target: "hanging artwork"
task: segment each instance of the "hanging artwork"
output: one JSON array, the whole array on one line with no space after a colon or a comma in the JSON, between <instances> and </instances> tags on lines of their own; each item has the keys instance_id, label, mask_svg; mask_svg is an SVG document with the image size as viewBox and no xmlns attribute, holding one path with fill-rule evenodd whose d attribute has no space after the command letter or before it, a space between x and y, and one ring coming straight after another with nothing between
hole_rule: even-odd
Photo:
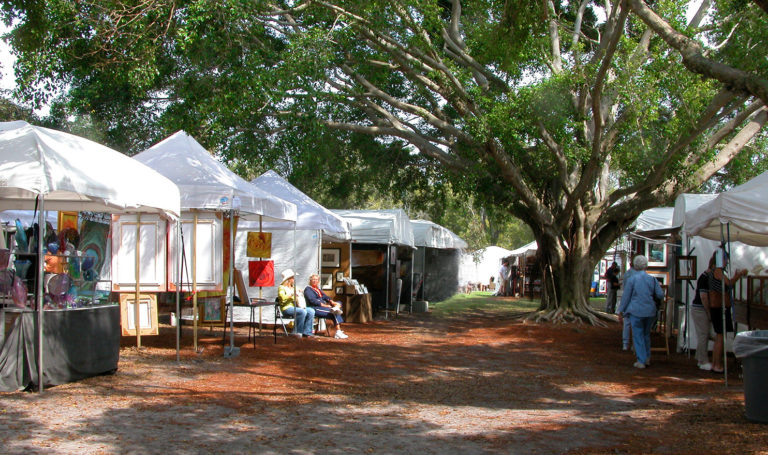
<instances>
[{"instance_id":1,"label":"hanging artwork","mask_svg":"<svg viewBox=\"0 0 768 455\"><path fill-rule=\"evenodd\" d=\"M70 228L76 231L78 230L78 212L74 212L60 211L58 214L58 229L60 232L66 229Z\"/></svg>"},{"instance_id":2,"label":"hanging artwork","mask_svg":"<svg viewBox=\"0 0 768 455\"><path fill-rule=\"evenodd\" d=\"M248 257L271 258L271 233L265 232L247 232L247 250L246 252Z\"/></svg>"},{"instance_id":3,"label":"hanging artwork","mask_svg":"<svg viewBox=\"0 0 768 455\"><path fill-rule=\"evenodd\" d=\"M91 268L85 267L83 268L92 270L95 278L100 275L106 258L107 244L110 226L96 221L85 220L82 224L80 239L80 249L84 255L93 257L94 262Z\"/></svg>"},{"instance_id":4,"label":"hanging artwork","mask_svg":"<svg viewBox=\"0 0 768 455\"><path fill-rule=\"evenodd\" d=\"M274 280L274 262L271 260L264 260L262 261L249 261L248 265L249 277L249 287L270 287L275 285Z\"/></svg>"}]
</instances>

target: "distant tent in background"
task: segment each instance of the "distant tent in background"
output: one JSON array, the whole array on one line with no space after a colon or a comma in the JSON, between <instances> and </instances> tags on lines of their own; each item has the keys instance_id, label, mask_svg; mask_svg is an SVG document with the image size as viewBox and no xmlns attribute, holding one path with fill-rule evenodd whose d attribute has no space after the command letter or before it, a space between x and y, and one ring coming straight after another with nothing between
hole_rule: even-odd
<instances>
[{"instance_id":1,"label":"distant tent in background","mask_svg":"<svg viewBox=\"0 0 768 455\"><path fill-rule=\"evenodd\" d=\"M491 277L497 280L501 266L501 262L503 258L509 257L512 251L496 246L490 246L474 252L466 252L462 254L461 259L459 277L459 286L465 286L469 283L479 284L480 283L487 285Z\"/></svg>"},{"instance_id":2,"label":"distant tent in background","mask_svg":"<svg viewBox=\"0 0 768 455\"><path fill-rule=\"evenodd\" d=\"M414 254L413 267L413 279L412 294L416 300L424 300L432 302L441 301L455 294L459 286L459 268L461 257L461 252L467 247L467 243L455 234L446 228L430 221L422 220L412 220L411 224L413 228L414 240L417 250Z\"/></svg>"}]
</instances>

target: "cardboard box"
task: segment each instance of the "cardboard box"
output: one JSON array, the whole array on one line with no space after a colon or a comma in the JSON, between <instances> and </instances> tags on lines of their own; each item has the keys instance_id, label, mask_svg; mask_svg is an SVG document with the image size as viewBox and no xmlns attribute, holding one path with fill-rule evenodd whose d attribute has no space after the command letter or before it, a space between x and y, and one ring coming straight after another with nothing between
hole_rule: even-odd
<instances>
[{"instance_id":1,"label":"cardboard box","mask_svg":"<svg viewBox=\"0 0 768 455\"><path fill-rule=\"evenodd\" d=\"M346 285L345 283L344 288L344 294L347 295L354 295L357 293L356 288L354 285Z\"/></svg>"}]
</instances>

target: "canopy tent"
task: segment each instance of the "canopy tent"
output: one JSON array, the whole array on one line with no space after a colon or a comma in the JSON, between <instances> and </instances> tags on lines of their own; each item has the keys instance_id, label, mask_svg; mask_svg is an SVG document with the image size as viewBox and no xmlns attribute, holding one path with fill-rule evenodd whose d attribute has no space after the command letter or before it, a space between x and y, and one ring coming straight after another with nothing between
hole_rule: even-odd
<instances>
[{"instance_id":1,"label":"canopy tent","mask_svg":"<svg viewBox=\"0 0 768 455\"><path fill-rule=\"evenodd\" d=\"M467 247L467 243L447 228L426 220L412 220L411 224L413 229L414 241L417 250L414 256L413 269L412 293L418 300L441 301L453 295L458 288L458 279L461 255L461 251Z\"/></svg>"},{"instance_id":2,"label":"canopy tent","mask_svg":"<svg viewBox=\"0 0 768 455\"><path fill-rule=\"evenodd\" d=\"M145 166L114 150L86 139L69 134L32 125L22 121L0 123L0 179L4 183L0 190L0 209L31 209L37 201L38 225L45 226L45 210L112 212L148 212L176 218L180 213L179 190L171 181ZM44 327L43 296L43 262L38 260L36 279L37 346L43 346L43 332L52 329ZM37 370L37 376L29 379L37 381L40 391L47 384L61 383L44 367L43 356L44 349L37 349L37 364L28 360L30 369ZM44 235L40 234L36 250L38 259L44 255L43 242ZM116 336L119 350L119 332L106 334L111 338ZM68 358L61 361L70 364L77 359ZM65 373L66 381L73 377Z\"/></svg>"},{"instance_id":3,"label":"canopy tent","mask_svg":"<svg viewBox=\"0 0 768 455\"><path fill-rule=\"evenodd\" d=\"M465 286L469 283L488 283L491 276L492 277L498 278L502 259L510 256L513 251L496 246L491 246L469 253L464 253L461 258L459 277L459 282L460 286Z\"/></svg>"},{"instance_id":4,"label":"canopy tent","mask_svg":"<svg viewBox=\"0 0 768 455\"><path fill-rule=\"evenodd\" d=\"M126 212L135 211L168 214L175 216L180 215L179 190L173 183L156 172L120 153L100 144L70 134L31 125L23 121L0 123L0 171L3 177L3 184L0 188L1 208L5 210L14 209L31 210L30 202L38 196L44 197L47 208L65 211Z\"/></svg>"},{"instance_id":5,"label":"canopy tent","mask_svg":"<svg viewBox=\"0 0 768 455\"><path fill-rule=\"evenodd\" d=\"M442 226L427 220L411 220L411 225L413 230L414 244L417 247L424 247L444 249L466 249L468 245L464 240L448 229Z\"/></svg>"},{"instance_id":6,"label":"canopy tent","mask_svg":"<svg viewBox=\"0 0 768 455\"><path fill-rule=\"evenodd\" d=\"M517 258L520 257L526 257L535 256L538 249L538 245L536 241L533 241L523 246L511 251L509 256Z\"/></svg>"},{"instance_id":7,"label":"canopy tent","mask_svg":"<svg viewBox=\"0 0 768 455\"><path fill-rule=\"evenodd\" d=\"M659 239L667 236L677 229L672 223L673 217L674 207L659 207L646 210L641 213L630 228L630 237L640 238L646 240Z\"/></svg>"},{"instance_id":8,"label":"canopy tent","mask_svg":"<svg viewBox=\"0 0 768 455\"><path fill-rule=\"evenodd\" d=\"M193 138L184 131L180 131L135 156L134 159L156 170L177 184L181 193L181 208L186 213L184 218L189 219L191 214L194 223L191 227L193 243L196 239L198 211L228 212L230 221L230 251L235 251L234 217L237 212L244 219L296 222L297 214L296 205L267 193L237 175L216 159ZM195 244L191 249L192 260L195 266L191 267L194 297L193 311L197 311L196 275L198 271L195 259L199 248ZM232 308L232 300L234 283L230 272L229 286L230 292L228 305ZM230 323L230 353L236 352L233 346L233 329ZM230 270L235 261L232 254L229 261ZM197 319L193 317L196 335ZM229 311L230 316L233 317L233 311ZM195 348L197 339L195 335Z\"/></svg>"},{"instance_id":9,"label":"canopy tent","mask_svg":"<svg viewBox=\"0 0 768 455\"><path fill-rule=\"evenodd\" d=\"M369 289L374 306L378 308L384 307L387 317L391 305L395 305L395 312L399 311L398 302L403 303L400 299L404 290L409 290L412 277L412 252L415 248L412 225L408 216L402 209L378 210L335 210L333 212L343 218L349 223L352 247L352 270L353 278L360 279ZM385 250L381 261L375 259L376 265L365 259L366 264L358 263L356 272L356 255L363 255L362 251L368 249ZM406 300L410 301L412 293L406 292ZM401 283L400 293L397 292L397 283ZM386 265L395 265L394 270Z\"/></svg>"},{"instance_id":10,"label":"canopy tent","mask_svg":"<svg viewBox=\"0 0 768 455\"><path fill-rule=\"evenodd\" d=\"M185 211L190 210L211 210L218 211L236 209L246 218L282 221L297 221L296 205L265 192L228 169L224 164L217 160L193 138L183 131L180 131L135 156L134 159L154 169L177 184L181 194L181 209Z\"/></svg>"},{"instance_id":11,"label":"canopy tent","mask_svg":"<svg viewBox=\"0 0 768 455\"><path fill-rule=\"evenodd\" d=\"M697 210L686 213L685 231L689 234L716 240L722 239L722 225L728 225L728 234L731 241L739 241L748 245L763 246L768 246L768 189L768 171L749 181L730 190L719 194L711 201L701 205Z\"/></svg>"},{"instance_id":12,"label":"canopy tent","mask_svg":"<svg viewBox=\"0 0 768 455\"><path fill-rule=\"evenodd\" d=\"M274 196L297 205L297 216L295 229L300 230L321 230L324 237L330 240L347 241L351 239L348 222L340 216L322 206L272 170L271 169L250 182Z\"/></svg>"},{"instance_id":13,"label":"canopy tent","mask_svg":"<svg viewBox=\"0 0 768 455\"><path fill-rule=\"evenodd\" d=\"M334 209L333 212L346 220L349 224L352 243L361 243L405 246L415 248L412 225L409 218L402 209L378 210L342 210Z\"/></svg>"},{"instance_id":14,"label":"canopy tent","mask_svg":"<svg viewBox=\"0 0 768 455\"><path fill-rule=\"evenodd\" d=\"M271 258L274 262L275 275L288 268L293 269L296 276L296 285L300 287L306 282L311 274L320 273L320 254L323 242L349 242L351 237L347 221L318 203L280 176L274 171L270 170L250 182L268 193L295 204L297 208L297 218L294 231L289 232L285 229L294 229L292 224L272 222L259 223L251 221L243 221L238 224L238 231L256 231L262 228L271 232L272 241ZM262 289L249 286L250 277L246 252L247 244L245 236L239 236L236 248L237 269L242 270L246 287L255 295ZM275 299L278 288L263 289L263 297L269 300ZM274 311L266 307L262 312L263 318L268 321L274 318ZM241 313L237 318L245 318Z\"/></svg>"}]
</instances>

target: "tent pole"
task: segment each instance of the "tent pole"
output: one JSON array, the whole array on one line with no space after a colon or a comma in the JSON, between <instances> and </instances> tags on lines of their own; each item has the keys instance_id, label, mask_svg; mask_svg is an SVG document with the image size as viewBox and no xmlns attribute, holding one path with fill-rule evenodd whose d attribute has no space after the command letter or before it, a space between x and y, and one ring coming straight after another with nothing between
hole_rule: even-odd
<instances>
[{"instance_id":1,"label":"tent pole","mask_svg":"<svg viewBox=\"0 0 768 455\"><path fill-rule=\"evenodd\" d=\"M234 348L234 300L234 270L235 236L234 226L235 222L235 210L233 206L229 211L230 219L230 239L229 261L230 265L229 278L227 297L227 304L229 305L230 323L230 342L229 349L225 349L224 357L236 357L239 353L239 348ZM234 207L234 198L233 196L232 203Z\"/></svg>"},{"instance_id":2,"label":"tent pole","mask_svg":"<svg viewBox=\"0 0 768 455\"><path fill-rule=\"evenodd\" d=\"M726 388L728 386L727 367L727 355L726 342L727 338L726 325L726 307L727 305L726 300L727 296L726 291L726 267L728 259L728 252L726 249L726 242L730 241L726 238L723 230L724 226L721 222L721 246L723 253L723 257L721 281L721 290L722 294L721 301L722 332L723 342L723 373Z\"/></svg>"},{"instance_id":3,"label":"tent pole","mask_svg":"<svg viewBox=\"0 0 768 455\"><path fill-rule=\"evenodd\" d=\"M180 240L181 238L181 218L179 217L176 221L175 229L176 233L176 237L178 244L176 253L178 266L176 270L176 276L175 280L176 286L175 298L176 308L176 359L178 363L180 360L180 336L181 324L180 301L180 296L182 272L182 251L183 245Z\"/></svg>"},{"instance_id":4,"label":"tent pole","mask_svg":"<svg viewBox=\"0 0 768 455\"><path fill-rule=\"evenodd\" d=\"M135 302L134 311L137 345L137 349L141 349L140 316L140 257L141 225L141 213L137 211L136 245L135 258L136 263L135 266Z\"/></svg>"},{"instance_id":5,"label":"tent pole","mask_svg":"<svg viewBox=\"0 0 768 455\"><path fill-rule=\"evenodd\" d=\"M196 273L197 269L196 265L197 247L197 230L198 216L197 211L194 211L193 219L192 238L192 287L193 313L192 317L193 321L193 346L195 353L198 353L198 311L197 288Z\"/></svg>"},{"instance_id":6,"label":"tent pole","mask_svg":"<svg viewBox=\"0 0 768 455\"><path fill-rule=\"evenodd\" d=\"M37 338L38 350L37 354L38 370L38 392L44 391L44 385L43 328L44 323L43 296L43 266L44 262L43 247L43 240L45 236L44 196L40 195L39 211L38 216L38 231L37 254L36 286L36 302L38 321L38 329Z\"/></svg>"}]
</instances>

